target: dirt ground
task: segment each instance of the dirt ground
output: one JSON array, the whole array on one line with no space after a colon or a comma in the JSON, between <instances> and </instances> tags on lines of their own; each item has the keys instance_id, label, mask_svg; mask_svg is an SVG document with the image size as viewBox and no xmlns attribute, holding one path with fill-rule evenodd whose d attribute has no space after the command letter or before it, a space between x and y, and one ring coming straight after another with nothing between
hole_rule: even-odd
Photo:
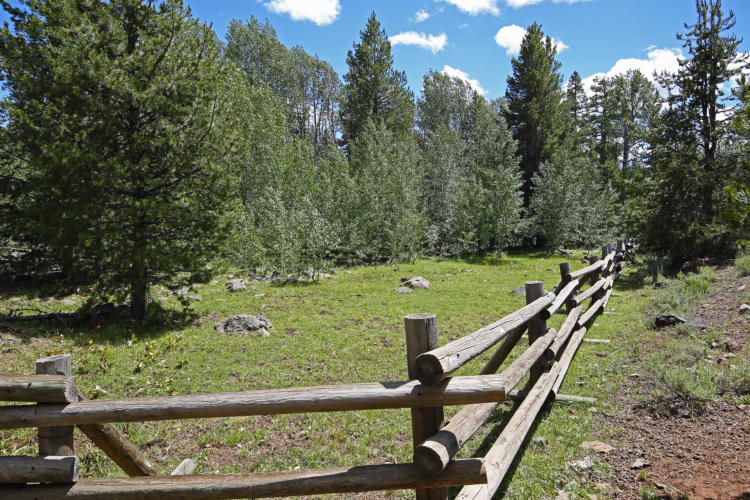
<instances>
[{"instance_id":1,"label":"dirt ground","mask_svg":"<svg viewBox=\"0 0 750 500\"><path fill-rule=\"evenodd\" d=\"M738 405L722 402L710 404L704 411L697 412L688 408L672 407L670 416L659 415L652 405L642 403L649 398L647 382L633 375L627 382L617 397L621 410L615 415L600 415L601 426L622 429L621 443L628 443L603 457L609 465L610 477L602 478L611 485L613 491L607 498L636 499L644 498L643 491L649 488L659 499L722 500L750 499L750 405ZM708 327L722 329L722 337L718 349L725 347L724 352L737 351L747 344L750 334L750 314L739 314L739 309L750 288L750 278L740 278L736 270L731 268L718 271L719 281L713 285L710 296L701 301L692 320L703 320ZM715 362L731 362L731 356L717 355Z\"/></svg>"}]
</instances>

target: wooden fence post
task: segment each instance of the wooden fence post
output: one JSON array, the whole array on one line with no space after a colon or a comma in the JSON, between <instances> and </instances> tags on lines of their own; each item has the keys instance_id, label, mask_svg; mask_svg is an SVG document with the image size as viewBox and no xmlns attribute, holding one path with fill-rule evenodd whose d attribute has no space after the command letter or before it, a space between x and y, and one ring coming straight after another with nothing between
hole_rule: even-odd
<instances>
[{"instance_id":1,"label":"wooden fence post","mask_svg":"<svg viewBox=\"0 0 750 500\"><path fill-rule=\"evenodd\" d=\"M529 345L531 345L540 337L547 334L546 321L538 315L528 321L528 333ZM544 295L543 281L531 281L525 283L526 303L530 304ZM546 363L542 358L534 364L530 372L529 388L533 385L546 368Z\"/></svg>"},{"instance_id":2,"label":"wooden fence post","mask_svg":"<svg viewBox=\"0 0 750 500\"><path fill-rule=\"evenodd\" d=\"M432 314L421 313L408 315L405 318L408 372L409 380L416 379L415 362L418 355L438 347L438 332L436 315ZM443 407L435 407L433 408L415 408L411 410L413 445L415 449L420 444L440 430L444 417ZM447 488L416 489L416 500L447 500Z\"/></svg>"},{"instance_id":3,"label":"wooden fence post","mask_svg":"<svg viewBox=\"0 0 750 500\"><path fill-rule=\"evenodd\" d=\"M73 426L67 426L63 427L38 427L39 453L42 456L69 456L74 455L73 434ZM42 375L61 375L70 376L72 371L71 354L63 354L40 359L36 361L36 373ZM38 403L42 405L46 403Z\"/></svg>"},{"instance_id":4,"label":"wooden fence post","mask_svg":"<svg viewBox=\"0 0 750 500\"><path fill-rule=\"evenodd\" d=\"M570 262L564 262L559 265L561 277L561 283L566 284L570 281L567 276L571 271ZM569 313L573 309L570 299L574 296L574 292L569 295L568 299L565 304L566 309L566 313Z\"/></svg>"}]
</instances>

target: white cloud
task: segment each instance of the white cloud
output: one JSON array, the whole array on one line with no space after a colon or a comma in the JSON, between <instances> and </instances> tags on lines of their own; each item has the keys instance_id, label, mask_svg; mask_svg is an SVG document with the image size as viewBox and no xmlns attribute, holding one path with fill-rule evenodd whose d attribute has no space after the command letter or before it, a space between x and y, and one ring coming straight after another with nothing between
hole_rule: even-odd
<instances>
[{"instance_id":1,"label":"white cloud","mask_svg":"<svg viewBox=\"0 0 750 500\"><path fill-rule=\"evenodd\" d=\"M447 75L454 78L458 78L468 83L470 87L474 89L478 94L483 95L487 95L487 90L481 87L477 79L471 79L467 73L459 69L454 68L448 65L444 65L442 72Z\"/></svg>"},{"instance_id":2,"label":"white cloud","mask_svg":"<svg viewBox=\"0 0 750 500\"><path fill-rule=\"evenodd\" d=\"M506 49L506 54L508 55L519 54L523 39L526 33L525 29L517 25L509 25L501 28L496 34L494 38L497 45ZM558 54L569 47L565 43L552 37L551 40L557 50Z\"/></svg>"},{"instance_id":3,"label":"white cloud","mask_svg":"<svg viewBox=\"0 0 750 500\"><path fill-rule=\"evenodd\" d=\"M425 9L421 9L415 13L414 21L418 23L427 20L430 16L430 15Z\"/></svg>"},{"instance_id":4,"label":"white cloud","mask_svg":"<svg viewBox=\"0 0 750 500\"><path fill-rule=\"evenodd\" d=\"M444 32L438 35L429 35L412 31L404 32L389 37L389 41L394 45L402 44L405 45L414 45L431 50L435 54L443 49L447 42L447 36Z\"/></svg>"},{"instance_id":5,"label":"white cloud","mask_svg":"<svg viewBox=\"0 0 750 500\"><path fill-rule=\"evenodd\" d=\"M620 74L625 74L628 70L637 69L641 71L650 81L654 82L662 95L666 96L666 89L660 87L656 82L654 76L655 72L659 73L664 72L675 74L679 68L679 62L683 57L680 48L666 49L659 49L650 47L647 54L648 59L629 58L621 59L616 62L609 71L605 72L596 73L584 79L583 84L588 94L591 94L591 87L594 83L594 79L604 77L611 78Z\"/></svg>"},{"instance_id":6,"label":"white cloud","mask_svg":"<svg viewBox=\"0 0 750 500\"><path fill-rule=\"evenodd\" d=\"M544 0L506 0L508 5L513 8L518 8L523 7L529 5L537 4L543 1Z\"/></svg>"},{"instance_id":7,"label":"white cloud","mask_svg":"<svg viewBox=\"0 0 750 500\"><path fill-rule=\"evenodd\" d=\"M331 24L339 15L341 8L339 0L271 0L263 4L270 10L278 14L288 14L292 20L297 21L304 20L311 21L318 25L324 25Z\"/></svg>"},{"instance_id":8,"label":"white cloud","mask_svg":"<svg viewBox=\"0 0 750 500\"><path fill-rule=\"evenodd\" d=\"M500 14L500 10L497 6L498 0L440 0L456 6L460 10L473 16L483 13L488 13L496 16Z\"/></svg>"}]
</instances>

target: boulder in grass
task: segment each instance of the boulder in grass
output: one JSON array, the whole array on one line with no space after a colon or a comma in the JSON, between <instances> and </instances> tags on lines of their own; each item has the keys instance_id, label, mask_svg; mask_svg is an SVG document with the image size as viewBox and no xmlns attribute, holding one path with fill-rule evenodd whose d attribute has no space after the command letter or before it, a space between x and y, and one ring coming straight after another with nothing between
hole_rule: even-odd
<instances>
[{"instance_id":1,"label":"boulder in grass","mask_svg":"<svg viewBox=\"0 0 750 500\"><path fill-rule=\"evenodd\" d=\"M654 324L657 329L686 323L685 319L679 316L672 314L666 313L659 314L655 317Z\"/></svg>"},{"instance_id":2,"label":"boulder in grass","mask_svg":"<svg viewBox=\"0 0 750 500\"><path fill-rule=\"evenodd\" d=\"M255 316L249 315L236 315L214 325L215 330L220 333L227 332L256 332L265 337L271 334L266 330L272 328L270 321L262 315Z\"/></svg>"},{"instance_id":3,"label":"boulder in grass","mask_svg":"<svg viewBox=\"0 0 750 500\"><path fill-rule=\"evenodd\" d=\"M415 288L425 289L429 289L430 283L428 280L420 276L410 278L401 278L401 285L406 287Z\"/></svg>"},{"instance_id":4,"label":"boulder in grass","mask_svg":"<svg viewBox=\"0 0 750 500\"><path fill-rule=\"evenodd\" d=\"M246 290L246 286L244 280L239 278L235 278L227 281L225 285L228 291L232 292Z\"/></svg>"},{"instance_id":5,"label":"boulder in grass","mask_svg":"<svg viewBox=\"0 0 750 500\"><path fill-rule=\"evenodd\" d=\"M408 287L402 286L397 288L394 291L397 293L411 293L412 291L412 289Z\"/></svg>"}]
</instances>

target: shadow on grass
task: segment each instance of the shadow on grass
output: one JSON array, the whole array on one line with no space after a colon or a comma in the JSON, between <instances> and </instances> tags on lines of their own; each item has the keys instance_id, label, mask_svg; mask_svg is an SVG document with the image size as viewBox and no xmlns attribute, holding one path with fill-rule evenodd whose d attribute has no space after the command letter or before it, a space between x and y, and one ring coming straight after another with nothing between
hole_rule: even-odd
<instances>
[{"instance_id":1,"label":"shadow on grass","mask_svg":"<svg viewBox=\"0 0 750 500\"><path fill-rule=\"evenodd\" d=\"M483 458L494 444L505 427L513 415L520 405L520 402L516 402L509 408L506 406L502 406L497 410L493 414L487 421L485 425L492 425L492 430L484 439L472 456L474 458ZM549 415L551 405L547 402L539 412L532 424L502 482L500 486L492 498L500 499L504 497L530 442L534 435L540 422ZM449 498L455 498L463 487L458 486L449 488Z\"/></svg>"},{"instance_id":2,"label":"shadow on grass","mask_svg":"<svg viewBox=\"0 0 750 500\"><path fill-rule=\"evenodd\" d=\"M22 321L5 321L0 323L8 327L11 333L26 344L34 338L53 338L62 335L76 346L86 345L90 342L117 345L123 344L134 337L139 340L144 340L159 337L170 331L178 330L190 326L198 317L190 310L166 309L157 303L153 303L148 306L147 318L143 323L120 317L100 318L85 316L78 318L64 318L30 322Z\"/></svg>"}]
</instances>

